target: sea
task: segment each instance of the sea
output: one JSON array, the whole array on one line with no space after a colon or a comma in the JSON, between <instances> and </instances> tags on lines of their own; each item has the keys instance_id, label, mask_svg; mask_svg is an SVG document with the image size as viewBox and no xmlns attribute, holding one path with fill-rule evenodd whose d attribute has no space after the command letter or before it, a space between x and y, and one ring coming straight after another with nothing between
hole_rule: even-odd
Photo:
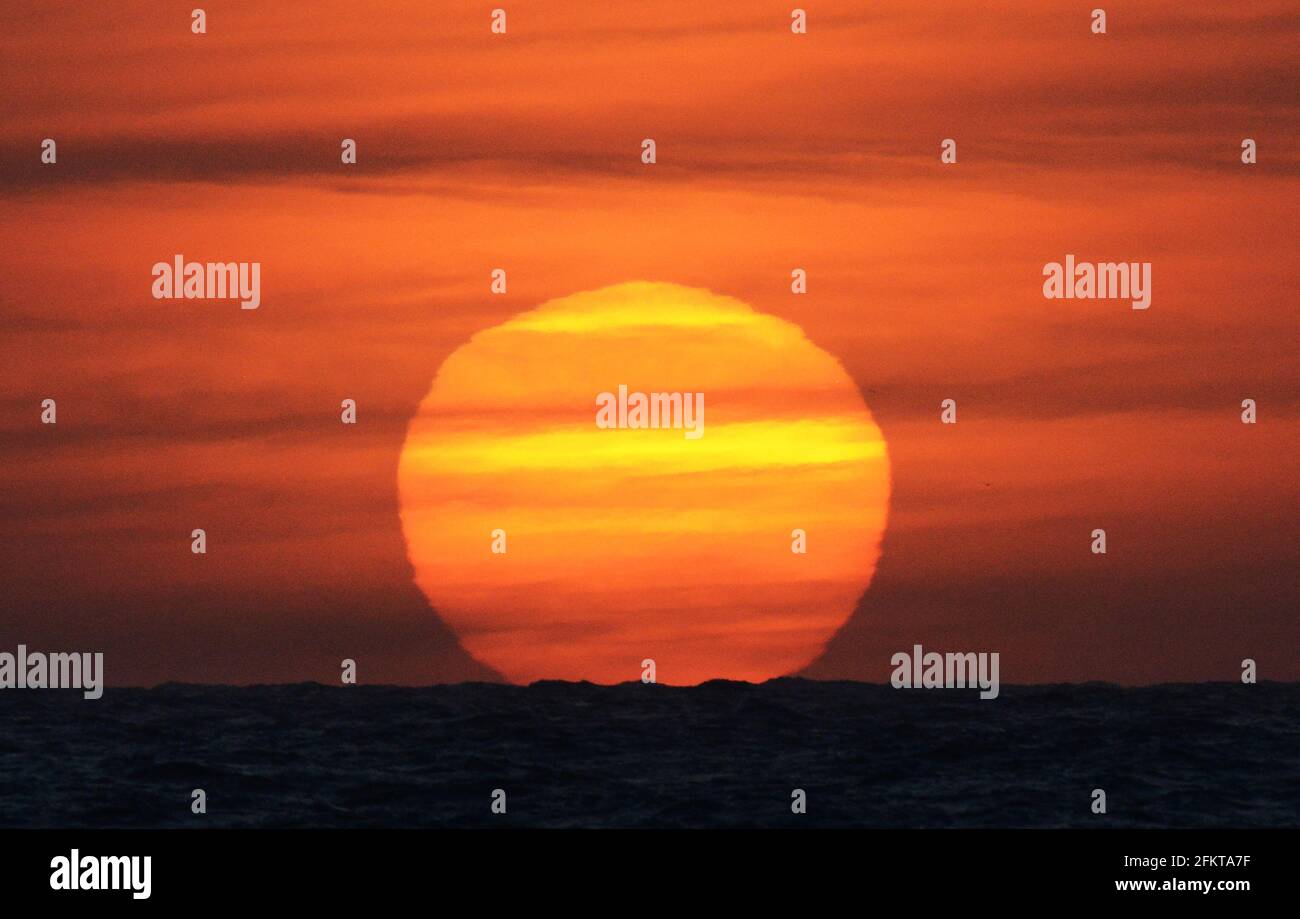
<instances>
[{"instance_id":1,"label":"sea","mask_svg":"<svg viewBox=\"0 0 1300 919\"><path fill-rule=\"evenodd\" d=\"M167 684L152 688L107 688L100 700L85 700L78 691L0 691L0 827L890 827L1300 827L1300 683L1206 683L1127 688L1106 684L1005 686L996 700L981 700L975 690L896 690L887 686L789 678L757 684L717 681L691 686L541 682L526 686L478 683L422 687L293 685L227 686Z\"/></svg>"}]
</instances>

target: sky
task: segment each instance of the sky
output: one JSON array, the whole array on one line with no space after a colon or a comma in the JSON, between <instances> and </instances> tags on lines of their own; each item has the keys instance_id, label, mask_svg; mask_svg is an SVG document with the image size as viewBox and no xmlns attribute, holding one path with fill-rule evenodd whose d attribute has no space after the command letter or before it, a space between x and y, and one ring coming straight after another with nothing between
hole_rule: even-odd
<instances>
[{"instance_id":1,"label":"sky","mask_svg":"<svg viewBox=\"0 0 1300 919\"><path fill-rule=\"evenodd\" d=\"M0 490L0 644L104 652L107 683L337 681L341 658L355 658L362 682L450 681L501 675L468 653L422 592L403 532L398 470L408 429L443 362L475 336L555 298L637 280L706 289L796 326L852 379L889 448L889 517L869 587L804 675L885 681L896 650L999 651L1003 682L1235 680L1248 656L1266 679L1300 679L1300 524L1296 521L1300 378L1295 359L1295 225L1300 177L1295 51L1300 25L1286 3L1107 3L1108 34L1091 34L1087 9L1068 3L808 3L808 34L791 34L788 3L508 4L508 33L491 35L488 5L324 1L307 13L252 3L206 3L207 35L191 34L189 9L154 3L7 5L0 35L0 311L4 315L0 402L6 488ZM247 312L231 301L153 300L150 267L174 256L262 263L262 306ZM1070 252L1082 260L1152 262L1152 307L1137 312L1120 300L1044 300L1041 268ZM344 398L357 400L358 425L339 424ZM192 528L207 530L208 554L190 553ZM958 424L939 423L941 400L957 401ZM40 163L41 139L57 140L57 164ZM357 140L357 164L340 163L341 139ZM1240 163L1244 137L1257 140L1259 163ZM57 425L39 423L44 398L57 400ZM956 140L958 163L939 162L942 139ZM1258 424L1240 422L1244 398L1257 400ZM807 270L807 294L791 293L792 269ZM1096 527L1107 530L1107 555L1089 551ZM641 163L642 139L656 140L657 163ZM508 270L506 294L489 288L496 267Z\"/></svg>"}]
</instances>

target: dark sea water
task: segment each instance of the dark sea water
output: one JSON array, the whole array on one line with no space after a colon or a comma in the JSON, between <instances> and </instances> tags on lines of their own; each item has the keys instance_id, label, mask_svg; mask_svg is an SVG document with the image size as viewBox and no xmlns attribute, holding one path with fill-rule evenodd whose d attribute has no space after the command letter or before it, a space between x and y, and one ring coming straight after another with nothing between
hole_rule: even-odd
<instances>
[{"instance_id":1,"label":"dark sea water","mask_svg":"<svg viewBox=\"0 0 1300 919\"><path fill-rule=\"evenodd\" d=\"M974 691L899 690L865 684L782 679L759 685L717 682L691 687L541 683L526 687L472 684L419 688L301 685L240 688L168 684L154 689L110 689L96 702L72 692L0 691L0 826L877 826L952 827L1053 826L1300 826L1300 684L1196 684L1127 689L1102 684L1003 688L1000 699L981 702ZM490 793L498 787L507 791L507 814L490 814ZM1107 791L1108 814L1089 812L1093 788ZM206 790L208 814L190 813L191 790ZM791 790L807 791L808 814L791 814Z\"/></svg>"}]
</instances>

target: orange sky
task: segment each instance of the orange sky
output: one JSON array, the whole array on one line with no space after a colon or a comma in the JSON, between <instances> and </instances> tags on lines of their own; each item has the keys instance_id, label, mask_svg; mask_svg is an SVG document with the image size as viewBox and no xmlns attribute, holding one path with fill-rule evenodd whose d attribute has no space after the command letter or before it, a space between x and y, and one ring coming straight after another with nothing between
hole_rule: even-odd
<instances>
[{"instance_id":1,"label":"orange sky","mask_svg":"<svg viewBox=\"0 0 1300 919\"><path fill-rule=\"evenodd\" d=\"M187 9L140 3L14 10L0 36L0 264L3 337L2 643L105 651L108 682L336 680L340 658L357 658L362 679L422 682L482 675L415 586L398 515L397 462L410 420L442 361L472 335L552 298L639 278L707 288L802 327L858 384L889 445L893 492L883 554L870 592L809 673L885 681L890 653L912 646L1001 652L1003 681L1234 679L1242 656L1257 658L1263 678L1300 678L1295 458L1300 444L1295 357L1298 26L1286 3L1108 4L1110 35L1089 35L1086 9L1062 3L809 4L809 35L788 33L789 4L531 4L509 9L509 34L488 34L488 6L322 2L308 15L252 3L208 3L208 35L191 35ZM150 299L150 265L179 251L192 258L262 262L262 306ZM1146 313L1113 301L1044 301L1040 268L1070 252L1085 260L1151 260L1155 295ZM642 137L657 139L659 163L645 168L637 158ZM361 424L339 425L338 402L356 398ZM1088 532L1107 528L1109 555L1088 554ZM340 138L358 140L359 164L339 165ZM188 533L206 527L210 554L191 556ZM1239 164L1241 137L1258 140L1260 163ZM37 424L45 397L59 400L58 426ZM1238 403L1258 399L1260 424L1240 425ZM508 294L488 293L491 268L509 270ZM959 424L938 424L941 399L958 400ZM58 140L58 165L38 163L43 137ZM958 165L938 163L943 137L958 140ZM808 269L808 294L789 293L791 268Z\"/></svg>"}]
</instances>

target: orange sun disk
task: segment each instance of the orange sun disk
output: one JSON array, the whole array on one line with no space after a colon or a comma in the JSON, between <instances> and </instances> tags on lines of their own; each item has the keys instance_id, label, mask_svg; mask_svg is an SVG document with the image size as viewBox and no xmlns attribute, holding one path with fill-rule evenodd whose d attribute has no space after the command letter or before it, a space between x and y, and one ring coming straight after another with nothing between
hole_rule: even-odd
<instances>
[{"instance_id":1,"label":"orange sun disk","mask_svg":"<svg viewBox=\"0 0 1300 919\"><path fill-rule=\"evenodd\" d=\"M812 661L848 616L874 573L888 509L890 482L886 445L854 382L835 358L815 346L791 323L756 312L738 300L672 284L635 282L555 299L475 336L446 360L412 421L399 464L401 518L417 583L469 652L514 682L557 679L612 683L641 679L644 661L653 660L658 682L689 685L713 678L758 681L795 672ZM597 424L601 394L617 394L621 385L630 393L700 394L700 437L687 436L689 426L638 428Z\"/></svg>"}]
</instances>

